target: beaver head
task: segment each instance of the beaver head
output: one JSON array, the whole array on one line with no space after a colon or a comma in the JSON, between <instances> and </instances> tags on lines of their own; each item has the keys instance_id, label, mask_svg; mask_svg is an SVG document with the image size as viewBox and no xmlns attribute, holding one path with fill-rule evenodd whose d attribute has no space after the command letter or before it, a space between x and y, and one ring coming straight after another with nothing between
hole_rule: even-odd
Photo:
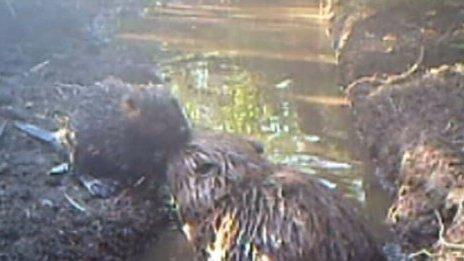
<instances>
[{"instance_id":1,"label":"beaver head","mask_svg":"<svg viewBox=\"0 0 464 261\"><path fill-rule=\"evenodd\" d=\"M196 219L200 214L212 208L215 201L228 194L232 186L245 176L250 177L258 177L266 172L264 170L267 163L260 155L263 149L259 143L232 135L203 132L194 134L192 139L179 153L169 160L167 175L171 188L176 199L181 207L181 211L184 219Z\"/></svg>"},{"instance_id":2,"label":"beaver head","mask_svg":"<svg viewBox=\"0 0 464 261\"><path fill-rule=\"evenodd\" d=\"M184 145L190 138L190 129L188 123L176 98L171 95L168 90L161 88L153 88L139 88L128 94L123 97L121 104L122 111L125 118L125 133L131 144L154 149L161 149L164 151L173 151L178 149Z\"/></svg>"},{"instance_id":3,"label":"beaver head","mask_svg":"<svg viewBox=\"0 0 464 261\"><path fill-rule=\"evenodd\" d=\"M84 108L78 112L74 126L76 134L75 163L77 172L84 175L88 175L98 178L107 178L114 179L123 185L134 184L141 176L154 177L159 181L164 180L166 167L166 155L178 150L190 140L190 127L176 99L165 89L160 87L144 86L137 87L117 81L108 83L104 82L101 86L95 86L96 89L103 89L96 94L101 97L101 106L97 107L100 111L88 111Z\"/></svg>"}]
</instances>

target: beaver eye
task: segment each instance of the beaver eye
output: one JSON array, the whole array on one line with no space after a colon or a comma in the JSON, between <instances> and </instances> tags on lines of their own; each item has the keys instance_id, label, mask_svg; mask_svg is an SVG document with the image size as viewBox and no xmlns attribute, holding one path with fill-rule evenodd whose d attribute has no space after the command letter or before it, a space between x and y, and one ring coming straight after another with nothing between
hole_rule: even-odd
<instances>
[{"instance_id":1,"label":"beaver eye","mask_svg":"<svg viewBox=\"0 0 464 261\"><path fill-rule=\"evenodd\" d=\"M215 170L219 169L219 167L215 164L210 162L206 162L206 163L201 164L197 167L195 172L199 175L202 176L209 176L213 174Z\"/></svg>"}]
</instances>

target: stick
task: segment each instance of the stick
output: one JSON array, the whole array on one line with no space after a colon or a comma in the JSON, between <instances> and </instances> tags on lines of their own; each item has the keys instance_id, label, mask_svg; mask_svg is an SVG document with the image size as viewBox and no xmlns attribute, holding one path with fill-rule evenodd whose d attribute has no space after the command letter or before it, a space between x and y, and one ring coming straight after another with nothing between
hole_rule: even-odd
<instances>
[{"instance_id":1,"label":"stick","mask_svg":"<svg viewBox=\"0 0 464 261\"><path fill-rule=\"evenodd\" d=\"M438 255L433 253L432 254L429 250L425 249L422 249L419 251L415 252L408 255L408 260L414 259L416 257L423 255L425 255L430 258L435 257Z\"/></svg>"},{"instance_id":2,"label":"stick","mask_svg":"<svg viewBox=\"0 0 464 261\"><path fill-rule=\"evenodd\" d=\"M393 75L382 81L382 84L391 84L398 83L398 82L407 78L418 70L423 61L424 56L425 52L425 49L423 45L420 46L419 53L418 58L417 58L415 63L406 71L398 75Z\"/></svg>"},{"instance_id":3,"label":"stick","mask_svg":"<svg viewBox=\"0 0 464 261\"><path fill-rule=\"evenodd\" d=\"M73 199L66 193L64 193L64 195L67 201L74 207L79 210L83 212L86 212L86 208L83 206L82 206Z\"/></svg>"},{"instance_id":4,"label":"stick","mask_svg":"<svg viewBox=\"0 0 464 261\"><path fill-rule=\"evenodd\" d=\"M4 0L4 2L8 9L11 15L15 18L17 17L17 14L14 8L10 2L9 0Z\"/></svg>"},{"instance_id":5,"label":"stick","mask_svg":"<svg viewBox=\"0 0 464 261\"><path fill-rule=\"evenodd\" d=\"M8 121L5 121L1 123L0 126L0 137L2 136L6 128L7 122Z\"/></svg>"}]
</instances>

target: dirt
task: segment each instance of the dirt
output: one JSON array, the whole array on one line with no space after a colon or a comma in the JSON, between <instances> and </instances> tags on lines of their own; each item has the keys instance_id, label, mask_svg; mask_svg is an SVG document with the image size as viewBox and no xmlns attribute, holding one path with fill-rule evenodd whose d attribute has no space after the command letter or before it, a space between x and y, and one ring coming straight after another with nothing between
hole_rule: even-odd
<instances>
[{"instance_id":1,"label":"dirt","mask_svg":"<svg viewBox=\"0 0 464 261\"><path fill-rule=\"evenodd\" d=\"M461 166L464 156L461 151L464 132L464 73L462 66L443 66L418 75L413 76L404 82L397 84L376 85L375 82L367 81L351 86L350 90L356 126L369 157L377 167L376 174L382 181L385 188L389 190L393 196L393 202L388 218L398 237L409 249L417 249L423 247L431 247L438 239L439 226L434 211L439 211L444 217L446 228L452 225L455 219L461 216L455 211L460 202L451 202L452 196L460 191L463 170Z\"/></svg>"},{"instance_id":2,"label":"dirt","mask_svg":"<svg viewBox=\"0 0 464 261\"><path fill-rule=\"evenodd\" d=\"M112 1L110 5L104 1L44 1L13 3L12 8L0 2L0 34L6 36L0 39L0 240L0 260L118 260L135 258L171 224L171 213L166 201L166 192L160 183L145 184L143 190L129 187L113 197L103 199L94 197L69 173L53 176L48 174L49 169L64 161L64 157L49 145L34 139L14 127L16 121L31 123L49 130L57 130L60 126L60 119L81 110L100 112L108 99L121 94L101 91L110 85L148 84L160 82L157 68L146 53L135 51L113 43L111 37L121 16L138 16L137 2L133 1Z\"/></svg>"},{"instance_id":3,"label":"dirt","mask_svg":"<svg viewBox=\"0 0 464 261\"><path fill-rule=\"evenodd\" d=\"M353 84L348 91L348 95L352 103L352 109L356 119L356 126L363 142L367 148L369 156L383 167L377 174L384 178L386 188L394 188L399 176L398 171L404 151L414 144L428 136L443 135L452 135L447 132L458 131L453 128L459 128L459 124L464 120L460 114L462 107L462 90L455 87L460 85L459 79L442 79L433 76L434 73L430 72L415 78L414 76L404 83L379 85L374 79L373 83L369 80ZM443 70L450 69L445 66ZM444 81L450 81L447 85Z\"/></svg>"},{"instance_id":4,"label":"dirt","mask_svg":"<svg viewBox=\"0 0 464 261\"><path fill-rule=\"evenodd\" d=\"M428 68L445 64L450 64L461 61L464 57L464 50L461 45L464 38L464 31L462 26L464 21L464 4L460 1L454 1L438 2L434 4L427 3L419 4L414 1L402 1L403 3L386 9L374 10L364 10L341 17L333 27L333 37L338 57L340 70L339 83L345 86L359 78L376 74L380 76L402 73L418 60L422 45L425 51L421 66Z\"/></svg>"},{"instance_id":5,"label":"dirt","mask_svg":"<svg viewBox=\"0 0 464 261\"><path fill-rule=\"evenodd\" d=\"M403 5L378 12L357 21L341 55L341 71L344 75L342 83L349 83L347 94L350 101L357 131L366 151L367 158L375 167L374 173L392 196L392 205L385 219L395 233L395 239L407 253L417 253L416 257L425 256L444 259L462 257L464 238L462 231L462 176L464 121L464 73L462 65L453 63L464 61L463 50L457 45L463 41L464 8L461 2L452 4L416 6Z\"/></svg>"}]
</instances>

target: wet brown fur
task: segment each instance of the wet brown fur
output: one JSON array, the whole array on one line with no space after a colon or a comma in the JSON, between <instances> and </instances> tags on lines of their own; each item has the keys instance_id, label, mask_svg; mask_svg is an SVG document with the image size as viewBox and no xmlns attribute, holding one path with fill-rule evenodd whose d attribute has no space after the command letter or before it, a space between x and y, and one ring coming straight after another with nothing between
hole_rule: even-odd
<instances>
[{"instance_id":1,"label":"wet brown fur","mask_svg":"<svg viewBox=\"0 0 464 261\"><path fill-rule=\"evenodd\" d=\"M95 91L102 97L101 111L89 111L84 108L78 111L79 114L74 116L73 128L76 133L75 164L78 174L88 175L100 178L110 178L125 184L131 184L137 181L140 177L155 176L158 181L162 180L165 173L166 155L171 151L179 150L190 138L190 132L188 124L177 101L166 89L150 86L133 86L117 80L103 82Z\"/></svg>"},{"instance_id":2,"label":"wet brown fur","mask_svg":"<svg viewBox=\"0 0 464 261\"><path fill-rule=\"evenodd\" d=\"M212 135L196 137L170 163L168 169L168 179L178 203L183 220L189 228L189 239L196 248L201 259L218 260L382 260L383 256L377 247L363 220L343 198L306 174L287 167L273 165L266 160L247 142L242 139L231 136Z\"/></svg>"}]
</instances>

